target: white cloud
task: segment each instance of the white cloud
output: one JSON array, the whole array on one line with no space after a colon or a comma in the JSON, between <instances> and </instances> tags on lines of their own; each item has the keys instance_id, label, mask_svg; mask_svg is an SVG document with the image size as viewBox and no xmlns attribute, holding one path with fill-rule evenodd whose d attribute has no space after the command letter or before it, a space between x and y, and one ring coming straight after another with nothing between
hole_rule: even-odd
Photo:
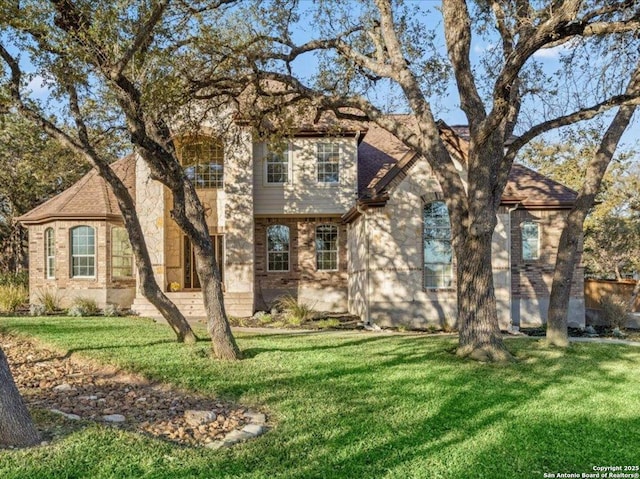
<instances>
[{"instance_id":1,"label":"white cloud","mask_svg":"<svg viewBox=\"0 0 640 479\"><path fill-rule=\"evenodd\" d=\"M33 95L37 97L45 96L49 93L49 89L45 81L44 77L38 75L34 75L30 80L27 86L27 90Z\"/></svg>"},{"instance_id":2,"label":"white cloud","mask_svg":"<svg viewBox=\"0 0 640 479\"><path fill-rule=\"evenodd\" d=\"M533 55L534 58L541 59L559 59L562 54L568 52L574 48L574 45L570 42L565 43L551 48L547 48L536 51Z\"/></svg>"}]
</instances>

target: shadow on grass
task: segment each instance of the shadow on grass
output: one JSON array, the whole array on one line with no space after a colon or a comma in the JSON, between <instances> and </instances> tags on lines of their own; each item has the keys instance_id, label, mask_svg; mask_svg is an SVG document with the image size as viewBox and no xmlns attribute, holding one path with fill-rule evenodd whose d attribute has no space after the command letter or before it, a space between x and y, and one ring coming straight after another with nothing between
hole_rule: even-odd
<instances>
[{"instance_id":1,"label":"shadow on grass","mask_svg":"<svg viewBox=\"0 0 640 479\"><path fill-rule=\"evenodd\" d=\"M276 335L239 336L247 360L236 363L219 363L158 344L130 359L138 371L153 377L162 376L178 385L268 406L277 422L273 431L259 439L227 451L171 450L174 462L162 462L168 451L132 437L83 439L100 445L101 456L132 457L138 475L150 474L156 477L278 477L295 478L346 477L492 477L541 477L543 472L590 472L593 465L634 463L640 443L640 389L637 372L640 367L640 353L624 346L573 345L566 351L547 348L529 340L513 340L507 344L520 361L506 366L479 364L449 354L454 342L451 338L366 336L362 338L334 335ZM88 447L73 440L73 447L58 447L52 459L34 451L34 462L24 471L36 475L38 456L61 468L59 478L65 474L88 475L98 467L95 462L74 469L72 454L89 454ZM132 477L122 464L114 464L113 477Z\"/></svg>"}]
</instances>

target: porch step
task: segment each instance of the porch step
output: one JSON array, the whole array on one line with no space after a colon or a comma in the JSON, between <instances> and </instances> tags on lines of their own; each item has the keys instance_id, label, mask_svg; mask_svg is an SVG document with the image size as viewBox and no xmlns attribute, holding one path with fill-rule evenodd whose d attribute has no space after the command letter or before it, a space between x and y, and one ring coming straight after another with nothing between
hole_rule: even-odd
<instances>
[{"instance_id":1,"label":"porch step","mask_svg":"<svg viewBox=\"0 0 640 479\"><path fill-rule=\"evenodd\" d=\"M167 292L167 297L173 301L186 318L199 318L206 317L202 296L200 292ZM253 315L253 303L251 293L245 293L231 292L224 294L224 298L225 308L228 315L241 317ZM130 309L134 311L140 316L158 319L163 318L158 311L147 299L137 294Z\"/></svg>"}]
</instances>

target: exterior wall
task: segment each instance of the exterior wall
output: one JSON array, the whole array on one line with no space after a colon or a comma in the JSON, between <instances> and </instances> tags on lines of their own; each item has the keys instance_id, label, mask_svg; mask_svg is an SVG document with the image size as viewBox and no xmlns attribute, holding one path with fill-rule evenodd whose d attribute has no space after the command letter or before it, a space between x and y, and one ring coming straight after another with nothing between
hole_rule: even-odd
<instances>
[{"instance_id":1,"label":"exterior wall","mask_svg":"<svg viewBox=\"0 0 640 479\"><path fill-rule=\"evenodd\" d=\"M526 210L520 209L513 212L511 216L512 262L512 281L513 296L512 309L513 323L522 327L539 326L546 321L558 243L565 221L567 212L560 210ZM584 271L580 259L574 270L574 278L572 283L568 317L569 326L576 327L583 327L585 323L584 282ZM522 259L522 245L521 224L525 221L536 221L540 227L540 257L536 260L526 261Z\"/></svg>"},{"instance_id":2,"label":"exterior wall","mask_svg":"<svg viewBox=\"0 0 640 479\"><path fill-rule=\"evenodd\" d=\"M245 172L253 170L252 143L249 129L227 124L224 134L224 189L198 189L198 195L205 209L206 219L210 235L224 235L224 266L225 306L229 314L243 316L253 314L253 258L254 254L253 239L253 179ZM143 163L137 169L137 202L141 217L145 217L143 228L152 256L156 278L166 292L170 283L174 281L184 287L184 234L171 217L173 198L171 192L160 184L148 179L149 171ZM202 315L203 310L198 309L198 315ZM212 136L217 133L212 129Z\"/></svg>"},{"instance_id":3,"label":"exterior wall","mask_svg":"<svg viewBox=\"0 0 640 479\"><path fill-rule=\"evenodd\" d=\"M30 264L29 273L30 303L38 303L40 294L46 291L56 294L60 299L60 306L64 308L71 307L75 298L93 299L101 309L108 304L115 304L122 308L131 307L135 289L135 278L111 278L111 227L123 225L121 223L104 221L53 221L48 223L29 226L29 250ZM71 278L70 237L70 229L82 225L90 226L95 229L96 251L96 278ZM55 279L46 279L45 274L45 260L44 231L51 226L55 233Z\"/></svg>"},{"instance_id":4,"label":"exterior wall","mask_svg":"<svg viewBox=\"0 0 640 479\"><path fill-rule=\"evenodd\" d=\"M166 276L165 243L165 189L162 184L151 179L149 168L139 156L136 161L136 208L151 260L152 265L157 282L162 287L167 285Z\"/></svg>"},{"instance_id":5,"label":"exterior wall","mask_svg":"<svg viewBox=\"0 0 640 479\"><path fill-rule=\"evenodd\" d=\"M392 185L391 197L385 207L367 210L354 226L350 230L353 236L352 256L358 263L352 267L359 276L351 281L349 287L351 312L359 314L363 309L358 298L364 295L369 297L369 320L381 326L404 326L412 328L441 327L456 324L456 288L424 290L423 267L423 218L424 198L428 201L436 199L439 187L425 160L419 159L412 167L409 175ZM369 268L368 286L360 283L366 279L367 257ZM369 241L368 254L364 242Z\"/></svg>"},{"instance_id":6,"label":"exterior wall","mask_svg":"<svg viewBox=\"0 0 640 479\"><path fill-rule=\"evenodd\" d=\"M280 296L291 295L300 302L308 304L318 311L344 312L348 310L347 297L347 234L346 227L340 224L340 217L262 218L255 220L255 287L256 293L255 310L265 310L270 308L273 301ZM287 225L290 229L290 267L288 272L267 272L266 234L268 226L277 224ZM322 224L338 224L338 271L317 271L315 252L315 227Z\"/></svg>"},{"instance_id":7,"label":"exterior wall","mask_svg":"<svg viewBox=\"0 0 640 479\"><path fill-rule=\"evenodd\" d=\"M289 184L279 185L267 185L265 178L265 161L268 151L266 143L256 143L253 150L254 162L253 168L255 199L255 215L266 215L293 214L299 215L343 214L352 207L357 197L357 140L353 137L322 137L320 138L292 138L289 143L290 179ZM339 185L319 184L317 180L316 157L316 145L321 142L331 142L340 144L340 164Z\"/></svg>"},{"instance_id":8,"label":"exterior wall","mask_svg":"<svg viewBox=\"0 0 640 479\"><path fill-rule=\"evenodd\" d=\"M370 257L368 253L369 245L367 233L367 217L366 214L356 219L355 221L347 226L348 277L348 311L352 314L357 315L366 322L369 322L368 299L370 298L369 289L370 285L368 272L369 260Z\"/></svg>"}]
</instances>

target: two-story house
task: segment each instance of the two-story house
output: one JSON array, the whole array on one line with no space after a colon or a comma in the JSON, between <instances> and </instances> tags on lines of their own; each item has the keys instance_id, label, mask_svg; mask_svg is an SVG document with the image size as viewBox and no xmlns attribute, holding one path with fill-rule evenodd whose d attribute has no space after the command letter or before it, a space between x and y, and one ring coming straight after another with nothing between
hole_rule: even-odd
<instances>
[{"instance_id":1,"label":"two-story house","mask_svg":"<svg viewBox=\"0 0 640 479\"><path fill-rule=\"evenodd\" d=\"M275 299L287 293L321 311L349 311L372 323L424 328L456 323L455 258L451 248L449 219L442 192L427 163L390 134L374 125L306 125L287 138L271 144L254 138L249 127L236 122L222 132L211 132L181 139L179 149L184 170L199 190L223 279L226 309L230 315L247 316L258 310L268 310ZM93 170L75 185L20 218L29 229L30 277L31 300L36 302L39 290L54 289L67 304L77 296L94 298L100 306L110 303L153 317L160 314L137 292L133 259L115 200L105 183ZM577 195L571 190L518 164L512 170L499 212L493 251L494 280L502 327L537 325L545 320L558 239L567 213ZM190 243L170 217L171 193L159 183L150 179L146 164L133 154L112 165L134 196L158 282L189 318L205 315ZM465 129L442 126L442 137L456 159L460 174L465 178ZM581 266L577 264L569 315L571 325L584 325L583 279Z\"/></svg>"}]
</instances>

